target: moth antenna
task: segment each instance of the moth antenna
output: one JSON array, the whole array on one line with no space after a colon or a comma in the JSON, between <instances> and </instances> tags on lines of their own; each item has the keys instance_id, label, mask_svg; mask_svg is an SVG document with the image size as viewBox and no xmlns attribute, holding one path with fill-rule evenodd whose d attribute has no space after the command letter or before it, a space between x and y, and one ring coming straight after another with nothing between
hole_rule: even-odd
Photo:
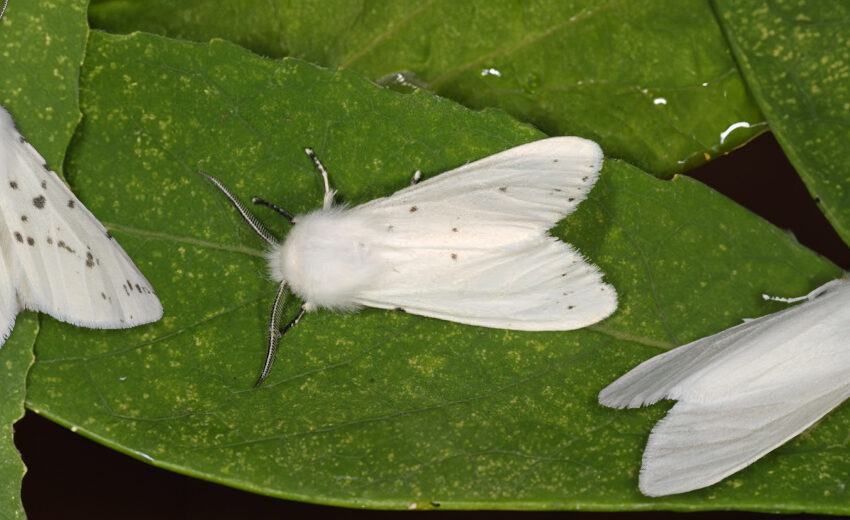
<instances>
[{"instance_id":1,"label":"moth antenna","mask_svg":"<svg viewBox=\"0 0 850 520\"><path fill-rule=\"evenodd\" d=\"M333 204L333 199L336 192L330 188L328 175L327 171L312 149L310 148L305 148L305 152L311 159L322 176L324 184L325 193L323 199L323 209L329 209Z\"/></svg>"},{"instance_id":2,"label":"moth antenna","mask_svg":"<svg viewBox=\"0 0 850 520\"><path fill-rule=\"evenodd\" d=\"M198 171L199 174L206 178L221 191L234 207L235 207L242 217L255 233L269 245L274 246L279 244L277 239L248 209L227 187L215 178L203 172Z\"/></svg>"},{"instance_id":3,"label":"moth antenna","mask_svg":"<svg viewBox=\"0 0 850 520\"><path fill-rule=\"evenodd\" d=\"M281 215L288 220L290 224L294 224L294 216L282 208L273 203L259 197L252 197L252 202L253 204L265 206L273 210Z\"/></svg>"},{"instance_id":4,"label":"moth antenna","mask_svg":"<svg viewBox=\"0 0 850 520\"><path fill-rule=\"evenodd\" d=\"M286 282L280 284L279 289L275 297L271 311L268 327L268 335L269 341L266 359L260 375L253 387L256 388L262 383L269 373L275 357L279 341L282 335L279 329L279 325L282 314L283 302L286 291Z\"/></svg>"},{"instance_id":5,"label":"moth antenna","mask_svg":"<svg viewBox=\"0 0 850 520\"><path fill-rule=\"evenodd\" d=\"M260 375L254 386L255 389L266 379L270 372L275 359L278 346L281 337L290 329L299 322L306 311L304 306L301 307L297 315L288 323L282 328L278 328L282 314L284 296L286 291L286 284L284 281L280 286L272 307L269 323L269 344L266 359Z\"/></svg>"}]
</instances>

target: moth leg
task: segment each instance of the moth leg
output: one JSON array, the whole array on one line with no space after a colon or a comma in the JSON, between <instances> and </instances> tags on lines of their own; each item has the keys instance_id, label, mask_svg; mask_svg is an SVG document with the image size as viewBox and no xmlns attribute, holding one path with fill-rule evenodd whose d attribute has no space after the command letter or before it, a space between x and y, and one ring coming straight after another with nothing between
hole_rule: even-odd
<instances>
[{"instance_id":1,"label":"moth leg","mask_svg":"<svg viewBox=\"0 0 850 520\"><path fill-rule=\"evenodd\" d=\"M310 157L314 164L321 174L323 179L325 192L323 199L323 208L328 209L332 207L334 202L333 199L336 191L330 188L329 184L328 173L314 152L311 148L305 148L305 153Z\"/></svg>"},{"instance_id":2,"label":"moth leg","mask_svg":"<svg viewBox=\"0 0 850 520\"><path fill-rule=\"evenodd\" d=\"M247 208L225 185L215 178L199 170L198 173L207 179L222 192L232 205L235 207L242 217L255 233L268 244L273 246L278 244L278 240Z\"/></svg>"},{"instance_id":3,"label":"moth leg","mask_svg":"<svg viewBox=\"0 0 850 520\"><path fill-rule=\"evenodd\" d=\"M307 310L303 305L296 316L282 328L278 328L282 314L284 297L286 292L286 283L281 283L273 304L270 317L268 329L269 341L266 359L260 375L253 387L256 388L266 379L269 374L275 359L279 342L282 336L291 328L298 323Z\"/></svg>"},{"instance_id":4,"label":"moth leg","mask_svg":"<svg viewBox=\"0 0 850 520\"><path fill-rule=\"evenodd\" d=\"M273 210L281 215L288 220L290 224L294 224L294 216L290 213L275 204L268 201L259 197L252 197L252 202L253 204L265 206Z\"/></svg>"},{"instance_id":5,"label":"moth leg","mask_svg":"<svg viewBox=\"0 0 850 520\"><path fill-rule=\"evenodd\" d=\"M411 181L411 186L416 184L421 180L422 174L421 170L416 170L413 175Z\"/></svg>"}]
</instances>

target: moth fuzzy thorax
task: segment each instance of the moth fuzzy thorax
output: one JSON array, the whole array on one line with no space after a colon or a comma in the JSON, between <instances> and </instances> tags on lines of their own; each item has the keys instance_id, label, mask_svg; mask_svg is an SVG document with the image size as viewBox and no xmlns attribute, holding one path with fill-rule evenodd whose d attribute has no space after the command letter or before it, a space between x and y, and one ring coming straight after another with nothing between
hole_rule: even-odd
<instances>
[{"instance_id":1,"label":"moth fuzzy thorax","mask_svg":"<svg viewBox=\"0 0 850 520\"><path fill-rule=\"evenodd\" d=\"M356 295L373 286L373 282L383 269L375 241L376 227L370 219L359 213L339 206L328 209L321 209L296 217L294 225L282 244L273 246L267 256L271 278L278 283L286 282L297 295L314 306L341 311L352 311L361 306L355 302Z\"/></svg>"}]
</instances>

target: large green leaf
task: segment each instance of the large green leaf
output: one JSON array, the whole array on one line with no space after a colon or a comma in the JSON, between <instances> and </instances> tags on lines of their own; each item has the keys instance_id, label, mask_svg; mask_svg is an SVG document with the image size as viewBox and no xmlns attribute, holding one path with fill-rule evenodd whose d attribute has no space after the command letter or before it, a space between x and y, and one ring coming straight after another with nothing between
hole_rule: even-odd
<instances>
[{"instance_id":1,"label":"large green leaf","mask_svg":"<svg viewBox=\"0 0 850 520\"><path fill-rule=\"evenodd\" d=\"M80 115L77 103L78 76L88 31L85 14L87 2L83 0L69 0L48 3L36 2L12 2L0 22L0 103L12 113L20 130L39 151L54 170L61 171L63 157ZM0 350L0 394L3 398L0 408L0 519L24 518L24 512L20 502L20 487L25 468L13 443L13 423L23 416L27 374L33 359L33 347L38 331L38 323L35 314L25 312L18 316L13 332Z\"/></svg>"},{"instance_id":2,"label":"large green leaf","mask_svg":"<svg viewBox=\"0 0 850 520\"><path fill-rule=\"evenodd\" d=\"M476 1L433 0L377 1L276 0L259 4L248 0L221 3L209 0L172 1L104 0L93 2L90 15L93 26L120 32L142 30L201 41L216 37L227 38L270 56L290 55L327 66L351 68L377 81L400 72L415 76L424 87L474 108L499 107L551 134L581 135L598 140L609 155L619 157L660 175L683 171L737 147L765 129L762 117L746 90L709 5L705 0L543 1L482 0Z\"/></svg>"},{"instance_id":3,"label":"large green leaf","mask_svg":"<svg viewBox=\"0 0 850 520\"><path fill-rule=\"evenodd\" d=\"M716 7L726 29L730 42L749 84L775 135L812 194L820 199L820 207L845 242L850 243L850 163L843 154L850 138L850 4L839 0L808 2L778 0L762 4L738 0L716 0Z\"/></svg>"},{"instance_id":4,"label":"large green leaf","mask_svg":"<svg viewBox=\"0 0 850 520\"><path fill-rule=\"evenodd\" d=\"M417 167L428 176L543 135L497 111L474 112L423 92L405 95L379 88L347 71L332 72L292 59L272 62L224 41L192 45L143 34L121 37L92 33L82 77L81 106L85 116L69 160L68 174L80 198L107 224L155 286L167 312L161 323L126 331L90 331L45 319L30 380L29 405L94 439L159 466L257 492L307 501L363 507L410 508L647 509L755 508L776 510L847 511L828 474L846 474L846 462L828 447L843 442L850 408L831 414L824 424L743 472L708 490L657 500L640 496L636 479L646 435L665 407L625 412L597 406L598 391L637 362L679 344L783 307L760 299L762 291L799 296L841 271L796 243L792 238L697 182L684 178L662 182L621 161L609 160L591 197L552 233L578 246L619 290L621 306L611 319L579 331L534 333L487 329L370 308L355 314L311 313L284 338L271 376L259 390L251 387L265 355L264 328L276 287L266 279L262 245L216 190L194 172L200 169L219 177L241 196L262 195L298 213L320 206L321 184L302 148L312 146L330 169L332 181L349 203L360 203L404 187ZM281 235L289 226L267 211L261 216Z\"/></svg>"}]
</instances>

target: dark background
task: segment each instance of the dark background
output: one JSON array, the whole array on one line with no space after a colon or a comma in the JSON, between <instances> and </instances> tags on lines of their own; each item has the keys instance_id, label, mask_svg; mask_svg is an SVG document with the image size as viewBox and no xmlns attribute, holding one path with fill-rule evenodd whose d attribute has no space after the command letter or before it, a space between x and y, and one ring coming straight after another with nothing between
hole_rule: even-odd
<instances>
[{"instance_id":1,"label":"dark background","mask_svg":"<svg viewBox=\"0 0 850 520\"><path fill-rule=\"evenodd\" d=\"M17 423L15 441L29 470L23 481L23 501L30 520L82 518L93 519L179 519L192 518L221 519L244 518L259 519L312 515L327 518L396 518L408 512L353 510L293 502L256 495L159 469L104 447L28 411L25 417ZM764 134L746 146L687 174L710 186L781 228L791 231L802 244L825 256L844 269L850 269L850 248L843 243L824 217L771 134ZM438 511L416 513L417 517L425 516L452 519L515 518L652 518L667 519L684 517L701 520L718 516L717 512L681 514L657 512L625 513L549 512L473 512ZM769 514L731 512L722 514L724 518L776 518Z\"/></svg>"}]
</instances>

